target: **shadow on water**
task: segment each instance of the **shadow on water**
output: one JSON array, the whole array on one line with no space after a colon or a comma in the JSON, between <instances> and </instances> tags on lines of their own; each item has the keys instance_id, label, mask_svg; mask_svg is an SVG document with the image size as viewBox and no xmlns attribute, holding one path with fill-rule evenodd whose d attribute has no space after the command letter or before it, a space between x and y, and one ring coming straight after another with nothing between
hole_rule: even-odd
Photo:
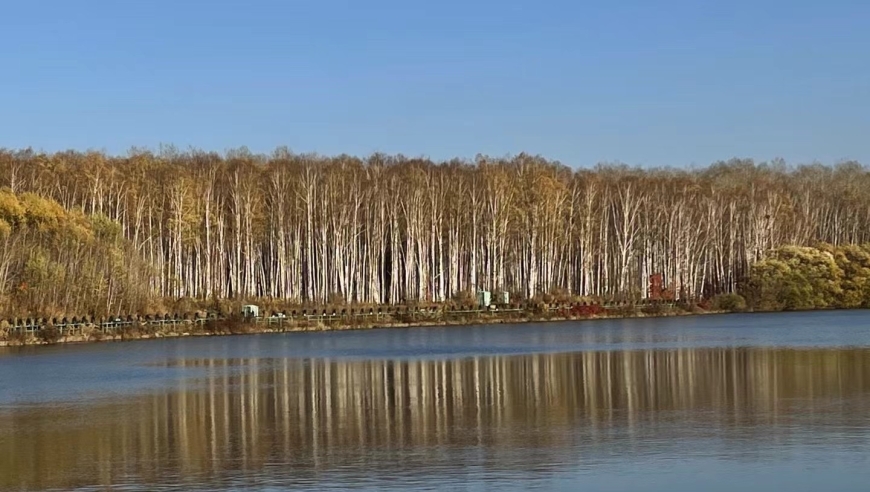
<instances>
[{"instance_id":1,"label":"shadow on water","mask_svg":"<svg viewBox=\"0 0 870 492\"><path fill-rule=\"evenodd\" d=\"M870 349L842 348L710 347L462 357L442 360L372 359L363 360L270 358L266 359L172 358L171 367L239 367L238 371L207 371L193 379L181 379L157 391L88 404L47 404L0 411L0 489L38 489L136 485L152 490L229 490L242 487L387 488L392 486L481 483L493 488L520 483L526 488L563 475L579 480L598 471L643 462L668 467L668 456L688 460L730 460L754 466L788 456L789 449L831 458L850 452L865 456L870 408Z\"/></svg>"}]
</instances>

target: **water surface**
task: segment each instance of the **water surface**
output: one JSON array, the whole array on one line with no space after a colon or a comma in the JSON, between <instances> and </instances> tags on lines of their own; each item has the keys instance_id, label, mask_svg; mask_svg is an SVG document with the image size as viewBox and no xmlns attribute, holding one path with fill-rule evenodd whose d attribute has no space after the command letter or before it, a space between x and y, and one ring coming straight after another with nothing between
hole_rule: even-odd
<instances>
[{"instance_id":1,"label":"water surface","mask_svg":"<svg viewBox=\"0 0 870 492\"><path fill-rule=\"evenodd\" d=\"M866 490L870 467L870 312L842 312L742 315L324 333L277 334L11 349L0 352L0 490L284 490L288 489L607 490Z\"/></svg>"}]
</instances>

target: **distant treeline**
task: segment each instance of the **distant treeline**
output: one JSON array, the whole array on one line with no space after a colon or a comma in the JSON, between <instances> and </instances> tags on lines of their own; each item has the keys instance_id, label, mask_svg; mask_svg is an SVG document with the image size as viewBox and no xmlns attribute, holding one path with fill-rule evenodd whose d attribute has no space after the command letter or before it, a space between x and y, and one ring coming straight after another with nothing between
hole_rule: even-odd
<instances>
[{"instance_id":1,"label":"distant treeline","mask_svg":"<svg viewBox=\"0 0 870 492\"><path fill-rule=\"evenodd\" d=\"M750 289L749 273L769 253L782 245L862 244L870 240L870 172L857 163L790 167L781 162L758 164L744 160L723 161L701 169L643 169L611 164L578 170L532 155L442 162L378 154L367 157L298 155L281 148L268 156L251 154L244 149L223 153L167 150L156 153L135 150L122 157L93 152L0 151L0 235L0 314L9 316L164 311L173 300L215 301L259 298L290 304L345 303L372 304L451 300L479 289L511 292L516 299L549 295L636 299L648 296L650 275L661 274L665 298L695 299ZM766 302L779 295L755 288Z\"/></svg>"}]
</instances>

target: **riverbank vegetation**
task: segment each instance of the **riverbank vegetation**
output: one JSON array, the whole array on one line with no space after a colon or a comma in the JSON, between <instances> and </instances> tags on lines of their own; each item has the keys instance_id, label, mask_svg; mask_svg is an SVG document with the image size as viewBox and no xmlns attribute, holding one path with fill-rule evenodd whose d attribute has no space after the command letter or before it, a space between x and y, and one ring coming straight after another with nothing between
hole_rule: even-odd
<instances>
[{"instance_id":1,"label":"riverbank vegetation","mask_svg":"<svg viewBox=\"0 0 870 492\"><path fill-rule=\"evenodd\" d=\"M217 316L196 314L157 316L143 316L60 319L46 319L17 320L14 326L7 320L0 320L0 346L40 345L45 344L130 340L191 336L206 336L285 332L360 330L376 328L397 328L561 321L576 320L679 316L727 312L708 302L697 304L685 302L643 301L637 303L597 304L527 303L511 306L485 308L445 304L426 307L399 306L364 309L351 308L307 309L255 318L243 318L239 315Z\"/></svg>"},{"instance_id":2,"label":"riverbank vegetation","mask_svg":"<svg viewBox=\"0 0 870 492\"><path fill-rule=\"evenodd\" d=\"M825 244L817 247L806 247L786 246L775 249L763 259L753 265L745 293L752 307L759 310L787 310L849 308L870 308L870 245L852 245L834 246Z\"/></svg>"},{"instance_id":3,"label":"riverbank vegetation","mask_svg":"<svg viewBox=\"0 0 870 492\"><path fill-rule=\"evenodd\" d=\"M193 309L232 308L248 300L277 309L318 305L366 306L464 302L478 289L509 293L511 298L544 302L548 299L637 301L648 297L713 303L729 309L789 309L867 306L865 248L848 245L870 242L870 173L858 163L801 166L733 160L698 169L640 169L615 164L576 169L532 155L443 162L378 154L367 157L300 155L281 148L269 155L255 155L243 149L220 153L164 149L158 153L134 150L126 156L73 152L0 151L0 317L182 312Z\"/></svg>"},{"instance_id":4,"label":"riverbank vegetation","mask_svg":"<svg viewBox=\"0 0 870 492\"><path fill-rule=\"evenodd\" d=\"M80 209L67 210L51 199L29 192L14 194L8 188L0 189L0 282L3 313L8 315L21 314L116 312L136 312L147 307L143 302L149 295L147 280L150 270L148 266L122 234L121 225L99 213L87 214Z\"/></svg>"}]
</instances>

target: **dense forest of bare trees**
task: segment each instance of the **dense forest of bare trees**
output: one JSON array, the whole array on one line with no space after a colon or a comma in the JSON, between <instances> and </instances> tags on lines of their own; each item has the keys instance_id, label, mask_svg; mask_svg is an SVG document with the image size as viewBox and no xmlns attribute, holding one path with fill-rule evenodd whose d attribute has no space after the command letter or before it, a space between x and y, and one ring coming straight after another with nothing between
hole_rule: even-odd
<instances>
[{"instance_id":1,"label":"dense forest of bare trees","mask_svg":"<svg viewBox=\"0 0 870 492\"><path fill-rule=\"evenodd\" d=\"M163 299L223 299L268 298L295 303L397 303L418 300L440 302L480 289L511 292L515 297L530 298L552 292L581 296L640 298L648 295L649 275L662 274L667 296L697 298L737 290L756 261L778 246L865 243L870 235L870 172L857 163L790 167L781 162L759 164L735 159L700 169L639 169L616 164L578 170L532 155L442 162L377 154L367 157L298 155L281 148L266 157L240 149L221 154L197 151L179 152L169 148L160 152L132 151L122 158L101 153L0 151L0 187L16 201L38 198L59 206L57 214L86 217L117 228L117 238L109 234L112 251L54 244L38 248L28 247L37 227L0 206L0 228L6 243L0 261L4 311L24 309L17 297L28 270L44 290L56 282L57 294L38 296L43 310L68 311L76 303L57 300L85 284L101 300L102 310L144 309ZM86 273L77 264L94 264ZM115 262L102 262L110 252ZM27 311L41 308L30 302ZM51 243L40 235L39 244Z\"/></svg>"}]
</instances>

